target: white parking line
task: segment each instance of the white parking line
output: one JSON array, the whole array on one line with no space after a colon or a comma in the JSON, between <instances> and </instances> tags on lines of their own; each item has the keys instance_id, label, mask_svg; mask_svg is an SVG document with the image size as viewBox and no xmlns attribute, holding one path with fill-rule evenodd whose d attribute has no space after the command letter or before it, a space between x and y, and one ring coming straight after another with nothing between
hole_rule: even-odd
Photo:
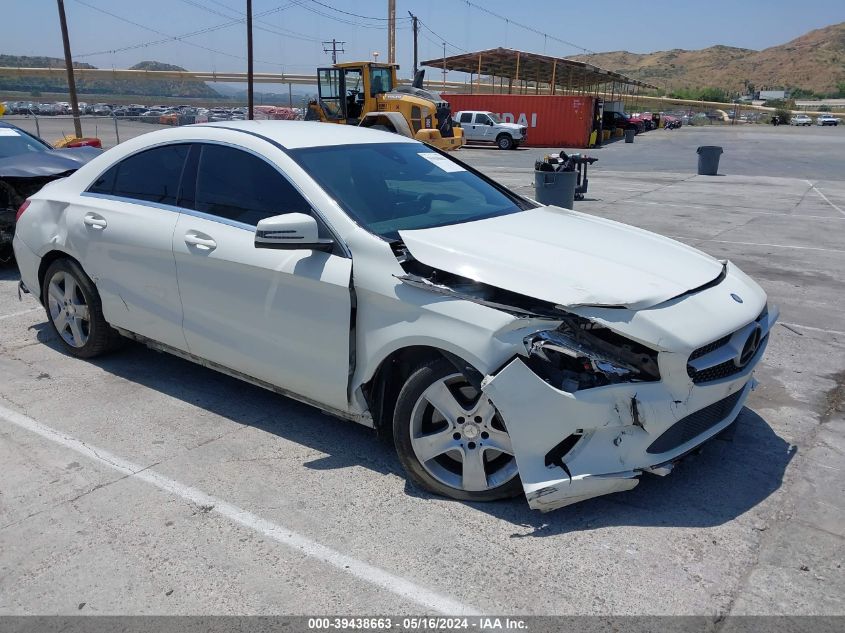
<instances>
[{"instance_id":1,"label":"white parking line","mask_svg":"<svg viewBox=\"0 0 845 633\"><path fill-rule=\"evenodd\" d=\"M810 326L795 323L779 321L780 325L787 327L793 327L806 330L828 334L839 335L845 336L845 331L841 331Z\"/></svg>"},{"instance_id":2,"label":"white parking line","mask_svg":"<svg viewBox=\"0 0 845 633\"><path fill-rule=\"evenodd\" d=\"M31 308L27 310L22 311L5 315L0 315L0 320L2 320L15 317L20 316L34 312L44 310L40 306L35 308Z\"/></svg>"},{"instance_id":3,"label":"white parking line","mask_svg":"<svg viewBox=\"0 0 845 633\"><path fill-rule=\"evenodd\" d=\"M816 193L825 201L832 207L844 215L845 215L845 211L828 199L825 194L820 191L811 181L805 180L810 186L812 190Z\"/></svg>"},{"instance_id":4,"label":"white parking line","mask_svg":"<svg viewBox=\"0 0 845 633\"><path fill-rule=\"evenodd\" d=\"M330 565L363 581L381 588L404 599L441 614L452 615L481 615L477 611L457 601L424 588L410 581L362 561L341 553L295 532L284 526L270 521L201 491L121 458L105 450L93 446L43 424L29 417L4 407L0 405L0 420L27 430L128 476L138 479L195 504L205 506L213 506L213 511L231 520L255 531L306 556Z\"/></svg>"}]
</instances>

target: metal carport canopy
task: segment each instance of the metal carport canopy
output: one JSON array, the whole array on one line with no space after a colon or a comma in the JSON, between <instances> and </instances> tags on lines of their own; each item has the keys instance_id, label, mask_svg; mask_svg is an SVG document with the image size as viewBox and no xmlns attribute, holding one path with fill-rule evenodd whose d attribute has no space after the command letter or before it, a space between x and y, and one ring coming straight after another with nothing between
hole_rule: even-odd
<instances>
[{"instance_id":1,"label":"metal carport canopy","mask_svg":"<svg viewBox=\"0 0 845 633\"><path fill-rule=\"evenodd\" d=\"M507 78L514 81L520 80L559 87L565 90L581 90L590 87L613 82L650 89L658 89L658 87L581 61L533 53L500 47L498 48L466 53L443 58L421 61L422 65L445 70Z\"/></svg>"}]
</instances>

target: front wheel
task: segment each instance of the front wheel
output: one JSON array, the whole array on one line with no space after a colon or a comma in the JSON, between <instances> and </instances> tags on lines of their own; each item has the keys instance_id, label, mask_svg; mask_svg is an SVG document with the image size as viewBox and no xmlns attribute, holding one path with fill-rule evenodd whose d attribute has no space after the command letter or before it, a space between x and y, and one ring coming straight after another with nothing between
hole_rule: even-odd
<instances>
[{"instance_id":1,"label":"front wheel","mask_svg":"<svg viewBox=\"0 0 845 633\"><path fill-rule=\"evenodd\" d=\"M396 403L393 428L394 440L399 458L412 481L417 485L440 495L466 501L490 501L514 496L522 490L510 437L501 417L486 395L480 392L448 361L442 359L419 366L410 376L401 390Z\"/></svg>"},{"instance_id":2,"label":"front wheel","mask_svg":"<svg viewBox=\"0 0 845 633\"><path fill-rule=\"evenodd\" d=\"M496 142L499 149L504 150L508 150L512 148L514 144L514 142L511 136L507 134L502 134L497 138Z\"/></svg>"}]
</instances>

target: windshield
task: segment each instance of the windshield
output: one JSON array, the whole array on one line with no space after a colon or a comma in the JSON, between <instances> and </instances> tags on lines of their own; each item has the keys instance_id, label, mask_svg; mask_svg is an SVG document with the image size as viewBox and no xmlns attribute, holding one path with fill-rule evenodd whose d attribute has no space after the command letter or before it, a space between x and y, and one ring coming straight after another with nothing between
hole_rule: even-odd
<instances>
[{"instance_id":1,"label":"windshield","mask_svg":"<svg viewBox=\"0 0 845 633\"><path fill-rule=\"evenodd\" d=\"M0 126L0 158L4 158L34 152L44 152L47 148L41 141L19 130L10 127Z\"/></svg>"},{"instance_id":2,"label":"windshield","mask_svg":"<svg viewBox=\"0 0 845 633\"><path fill-rule=\"evenodd\" d=\"M383 143L307 148L291 151L292 156L355 221L373 233L391 241L399 238L399 231L437 227L519 212L522 208L515 197L510 197L482 178L466 170L459 164L419 143Z\"/></svg>"},{"instance_id":3,"label":"windshield","mask_svg":"<svg viewBox=\"0 0 845 633\"><path fill-rule=\"evenodd\" d=\"M496 114L491 112L486 113L489 117L494 123L494 124L498 124L503 122L501 118Z\"/></svg>"}]
</instances>

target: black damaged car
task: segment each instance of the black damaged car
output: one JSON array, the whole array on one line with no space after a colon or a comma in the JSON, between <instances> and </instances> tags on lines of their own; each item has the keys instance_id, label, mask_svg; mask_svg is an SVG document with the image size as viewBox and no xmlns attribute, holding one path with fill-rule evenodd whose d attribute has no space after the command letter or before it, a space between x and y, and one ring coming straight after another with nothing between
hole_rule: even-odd
<instances>
[{"instance_id":1,"label":"black damaged car","mask_svg":"<svg viewBox=\"0 0 845 633\"><path fill-rule=\"evenodd\" d=\"M11 124L0 121L0 263L11 258L12 252L11 247L17 210L26 198L40 190L46 183L69 175L101 153L102 150L91 147L56 149L41 139Z\"/></svg>"}]
</instances>

